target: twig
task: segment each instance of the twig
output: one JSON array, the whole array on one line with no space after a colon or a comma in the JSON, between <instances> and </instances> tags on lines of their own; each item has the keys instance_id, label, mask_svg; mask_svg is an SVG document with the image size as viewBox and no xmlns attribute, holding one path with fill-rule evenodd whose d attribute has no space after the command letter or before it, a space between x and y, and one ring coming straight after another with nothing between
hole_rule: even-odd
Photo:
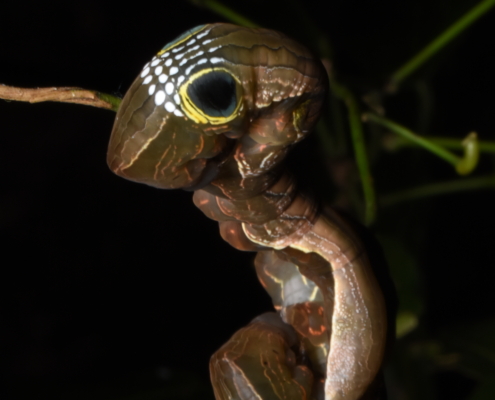
<instances>
[{"instance_id":1,"label":"twig","mask_svg":"<svg viewBox=\"0 0 495 400\"><path fill-rule=\"evenodd\" d=\"M49 101L61 102L79 104L117 111L121 101L118 97L96 91L79 88L61 87L39 88L23 88L8 86L0 84L0 99L35 103Z\"/></svg>"}]
</instances>

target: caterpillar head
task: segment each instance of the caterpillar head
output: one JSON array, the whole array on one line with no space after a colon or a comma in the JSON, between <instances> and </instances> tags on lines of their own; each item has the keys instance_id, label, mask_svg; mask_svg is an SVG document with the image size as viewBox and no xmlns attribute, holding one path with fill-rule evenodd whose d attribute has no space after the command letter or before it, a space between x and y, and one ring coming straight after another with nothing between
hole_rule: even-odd
<instances>
[{"instance_id":1,"label":"caterpillar head","mask_svg":"<svg viewBox=\"0 0 495 400\"><path fill-rule=\"evenodd\" d=\"M161 188L197 188L205 185L215 178L219 167L232 152L236 142L248 135L250 140L260 144L268 151L274 145L282 148L302 138L312 127L320 108L325 80L319 61L314 59L306 49L278 32L262 29L250 29L227 24L209 24L191 29L163 48L143 69L126 94L118 111L110 140L107 161L112 171L125 178ZM256 158L263 159L263 153Z\"/></svg>"}]
</instances>

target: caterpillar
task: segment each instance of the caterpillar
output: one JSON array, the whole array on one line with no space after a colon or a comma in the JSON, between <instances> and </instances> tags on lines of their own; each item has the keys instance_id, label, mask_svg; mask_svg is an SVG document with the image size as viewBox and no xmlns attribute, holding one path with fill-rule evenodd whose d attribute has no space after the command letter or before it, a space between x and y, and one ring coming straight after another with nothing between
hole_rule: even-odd
<instances>
[{"instance_id":1,"label":"caterpillar","mask_svg":"<svg viewBox=\"0 0 495 400\"><path fill-rule=\"evenodd\" d=\"M360 398L375 378L382 364L387 328L384 298L359 238L336 211L321 212L315 200L299 191L294 177L283 167L283 161L290 149L310 133L319 117L328 88L328 77L320 61L306 48L279 32L218 23L195 27L168 44L147 63L126 94L117 113L108 149L107 162L111 170L121 177L163 189L184 189L194 191L193 202L208 218L218 221L222 238L237 249L257 252L255 266L259 280L271 297L277 312L263 314L241 329L213 355L210 361L210 374L216 399L297 400L301 399L352 400Z\"/></svg>"}]
</instances>

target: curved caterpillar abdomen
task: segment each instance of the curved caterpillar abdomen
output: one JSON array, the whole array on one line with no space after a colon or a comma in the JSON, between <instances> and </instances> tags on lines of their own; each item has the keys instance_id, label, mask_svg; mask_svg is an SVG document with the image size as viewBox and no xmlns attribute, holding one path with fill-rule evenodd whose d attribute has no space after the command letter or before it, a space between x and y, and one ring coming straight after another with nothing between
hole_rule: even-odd
<instances>
[{"instance_id":1,"label":"curved caterpillar abdomen","mask_svg":"<svg viewBox=\"0 0 495 400\"><path fill-rule=\"evenodd\" d=\"M265 314L237 333L212 357L210 368L216 399L306 399L315 398L352 400L359 398L374 378L381 365L385 341L386 321L384 300L359 241L336 212L322 216L313 200L300 194L292 176L283 170L282 162L290 147L305 137L316 123L328 86L326 73L320 62L307 49L280 33L264 29L250 29L227 24L210 24L194 28L167 45L146 65L125 96L118 112L110 141L107 160L111 169L122 177L161 188L183 188L195 191L194 202L208 217L219 221L221 236L239 250L257 251L256 264L258 277L271 296L278 314Z\"/></svg>"}]
</instances>

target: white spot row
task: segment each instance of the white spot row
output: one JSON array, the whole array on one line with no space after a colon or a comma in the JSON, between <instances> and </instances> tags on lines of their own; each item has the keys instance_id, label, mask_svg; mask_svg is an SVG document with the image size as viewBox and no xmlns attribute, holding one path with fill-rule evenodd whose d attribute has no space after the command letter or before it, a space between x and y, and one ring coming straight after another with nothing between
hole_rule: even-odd
<instances>
[{"instance_id":1,"label":"white spot row","mask_svg":"<svg viewBox=\"0 0 495 400\"><path fill-rule=\"evenodd\" d=\"M180 99L178 94L176 93L173 98L177 105L170 101L165 102L166 98L166 94L162 89L156 92L154 99L156 105L159 106L163 104L165 109L169 112L173 112L177 116L181 117L184 116L182 112L176 108L180 103ZM149 94L151 95L154 93L156 86L152 84L149 89ZM170 83L166 85L168 86L170 84Z\"/></svg>"},{"instance_id":2,"label":"white spot row","mask_svg":"<svg viewBox=\"0 0 495 400\"><path fill-rule=\"evenodd\" d=\"M173 93L174 89L174 84L170 82L168 82L165 86L165 90L168 95L171 95Z\"/></svg>"},{"instance_id":3,"label":"white spot row","mask_svg":"<svg viewBox=\"0 0 495 400\"><path fill-rule=\"evenodd\" d=\"M163 90L159 90L156 94L155 97L155 104L158 106L164 103L165 99L166 98L165 93Z\"/></svg>"},{"instance_id":4,"label":"white spot row","mask_svg":"<svg viewBox=\"0 0 495 400\"><path fill-rule=\"evenodd\" d=\"M181 117L185 115L175 107L177 106L168 100L166 103L165 101L164 107L168 112L172 112L177 116ZM165 95L163 91L158 91L156 95L155 96L155 104L158 106L164 103L165 99Z\"/></svg>"},{"instance_id":5,"label":"white spot row","mask_svg":"<svg viewBox=\"0 0 495 400\"><path fill-rule=\"evenodd\" d=\"M142 72L140 76L142 77L140 78L144 78L150 71L150 68L148 67L146 67Z\"/></svg>"},{"instance_id":6,"label":"white spot row","mask_svg":"<svg viewBox=\"0 0 495 400\"><path fill-rule=\"evenodd\" d=\"M166 102L165 104L165 108L168 112L172 112L176 110L176 106L171 102Z\"/></svg>"},{"instance_id":7,"label":"white spot row","mask_svg":"<svg viewBox=\"0 0 495 400\"><path fill-rule=\"evenodd\" d=\"M209 33L211 29L207 30L201 33L196 36L198 40L199 39L200 39L205 36Z\"/></svg>"},{"instance_id":8,"label":"white spot row","mask_svg":"<svg viewBox=\"0 0 495 400\"><path fill-rule=\"evenodd\" d=\"M214 64L222 62L226 62L227 61L223 58L218 57L214 57L210 59L210 62Z\"/></svg>"},{"instance_id":9,"label":"white spot row","mask_svg":"<svg viewBox=\"0 0 495 400\"><path fill-rule=\"evenodd\" d=\"M198 45L195 46L187 50L186 52L176 55L175 58L177 60L181 59L181 58L187 54L200 48L200 46ZM194 56L190 58L193 58L197 56L198 55L194 55Z\"/></svg>"}]
</instances>

